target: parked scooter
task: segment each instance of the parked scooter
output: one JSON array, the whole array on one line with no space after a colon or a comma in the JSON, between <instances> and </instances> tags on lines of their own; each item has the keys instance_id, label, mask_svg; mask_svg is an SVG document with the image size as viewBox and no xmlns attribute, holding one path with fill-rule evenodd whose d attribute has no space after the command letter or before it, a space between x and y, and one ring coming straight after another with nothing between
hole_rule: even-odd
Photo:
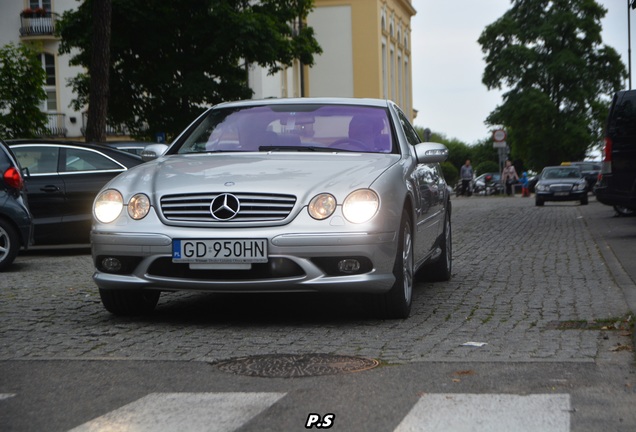
<instances>
[{"instance_id":1,"label":"parked scooter","mask_svg":"<svg viewBox=\"0 0 636 432\"><path fill-rule=\"evenodd\" d=\"M498 195L504 192L504 186L491 175L486 175L485 180L485 196L494 195Z\"/></svg>"},{"instance_id":2,"label":"parked scooter","mask_svg":"<svg viewBox=\"0 0 636 432\"><path fill-rule=\"evenodd\" d=\"M482 195L486 196L493 195L497 195L503 193L504 187L501 183L500 179L500 175L497 173L485 173L476 178L474 187L473 192L478 195Z\"/></svg>"},{"instance_id":3,"label":"parked scooter","mask_svg":"<svg viewBox=\"0 0 636 432\"><path fill-rule=\"evenodd\" d=\"M456 197L463 195L463 190L462 181L461 179L456 183L455 188L455 193ZM474 187L474 182L472 179L467 186L465 196L469 197L473 195Z\"/></svg>"}]
</instances>

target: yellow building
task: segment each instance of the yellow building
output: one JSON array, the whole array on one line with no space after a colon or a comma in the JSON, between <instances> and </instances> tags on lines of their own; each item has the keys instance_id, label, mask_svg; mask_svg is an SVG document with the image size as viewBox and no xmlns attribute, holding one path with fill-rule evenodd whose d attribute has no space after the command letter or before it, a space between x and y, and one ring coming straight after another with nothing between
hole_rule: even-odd
<instances>
[{"instance_id":1,"label":"yellow building","mask_svg":"<svg viewBox=\"0 0 636 432\"><path fill-rule=\"evenodd\" d=\"M250 85L255 93L254 98L279 97L364 97L390 99L397 103L413 120L415 112L412 105L411 40L410 19L416 12L409 0L315 0L314 9L307 18L307 24L314 29L315 36L323 51L321 55L313 57L315 63L311 68L297 64L274 76L268 76L259 68L253 68L250 72Z\"/></svg>"}]
</instances>

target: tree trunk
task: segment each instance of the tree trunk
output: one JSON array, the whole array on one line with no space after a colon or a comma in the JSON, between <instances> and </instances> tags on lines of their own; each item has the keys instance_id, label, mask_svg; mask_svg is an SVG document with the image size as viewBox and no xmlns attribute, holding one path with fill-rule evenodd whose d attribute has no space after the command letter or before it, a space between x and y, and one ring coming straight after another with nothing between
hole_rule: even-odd
<instances>
[{"instance_id":1,"label":"tree trunk","mask_svg":"<svg viewBox=\"0 0 636 432\"><path fill-rule=\"evenodd\" d=\"M89 92L89 102L86 134L85 138L87 142L106 142L106 123L108 108L109 86L110 56L111 23L112 9L112 0L93 0L92 9L93 26Z\"/></svg>"}]
</instances>

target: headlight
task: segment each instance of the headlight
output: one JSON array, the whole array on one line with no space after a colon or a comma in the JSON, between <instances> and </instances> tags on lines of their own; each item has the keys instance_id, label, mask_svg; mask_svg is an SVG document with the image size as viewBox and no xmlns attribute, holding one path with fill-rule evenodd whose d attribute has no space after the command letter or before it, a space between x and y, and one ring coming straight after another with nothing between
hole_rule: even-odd
<instances>
[{"instance_id":1,"label":"headlight","mask_svg":"<svg viewBox=\"0 0 636 432\"><path fill-rule=\"evenodd\" d=\"M130 217L135 220L139 220L145 217L148 213L150 209L150 201L148 197L144 194L139 193L133 196L128 203L127 210Z\"/></svg>"},{"instance_id":2,"label":"headlight","mask_svg":"<svg viewBox=\"0 0 636 432\"><path fill-rule=\"evenodd\" d=\"M577 191L583 191L586 187L586 183L584 182L580 183L579 183L574 186L574 190Z\"/></svg>"},{"instance_id":3,"label":"headlight","mask_svg":"<svg viewBox=\"0 0 636 432\"><path fill-rule=\"evenodd\" d=\"M345 200L343 206L343 216L349 221L353 223L363 223L369 221L376 213L379 207L379 199L376 193L369 189L361 189L350 194Z\"/></svg>"},{"instance_id":4,"label":"headlight","mask_svg":"<svg viewBox=\"0 0 636 432\"><path fill-rule=\"evenodd\" d=\"M97 220L103 223L111 223L119 216L123 207L123 199L121 193L112 189L108 189L99 194L95 201L94 208L94 214Z\"/></svg>"},{"instance_id":5,"label":"headlight","mask_svg":"<svg viewBox=\"0 0 636 432\"><path fill-rule=\"evenodd\" d=\"M541 192L546 191L548 190L548 186L539 183L535 185L535 187L536 191L540 191Z\"/></svg>"},{"instance_id":6,"label":"headlight","mask_svg":"<svg viewBox=\"0 0 636 432\"><path fill-rule=\"evenodd\" d=\"M327 218L332 215L336 208L337 203L335 198L332 194L324 193L316 196L310 201L308 208L309 213L311 217L315 219L322 220Z\"/></svg>"}]
</instances>

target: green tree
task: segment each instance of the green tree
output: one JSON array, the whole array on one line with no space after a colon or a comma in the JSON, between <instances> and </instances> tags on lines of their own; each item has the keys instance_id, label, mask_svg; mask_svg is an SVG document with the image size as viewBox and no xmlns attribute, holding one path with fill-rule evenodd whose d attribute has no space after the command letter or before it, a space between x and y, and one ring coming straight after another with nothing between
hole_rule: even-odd
<instances>
[{"instance_id":1,"label":"green tree","mask_svg":"<svg viewBox=\"0 0 636 432\"><path fill-rule=\"evenodd\" d=\"M489 172L500 172L499 165L497 162L490 160L486 161L481 162L475 166L475 169L476 175L480 175Z\"/></svg>"},{"instance_id":2,"label":"green tree","mask_svg":"<svg viewBox=\"0 0 636 432\"><path fill-rule=\"evenodd\" d=\"M45 82L45 73L37 50L33 47L23 44L16 45L11 43L0 48L0 137L5 139L18 138L31 138L44 133L47 122L47 116L39 108L42 101L46 99L46 94L43 87Z\"/></svg>"},{"instance_id":3,"label":"green tree","mask_svg":"<svg viewBox=\"0 0 636 432\"><path fill-rule=\"evenodd\" d=\"M513 158L524 161L527 167L535 170L567 160L582 160L589 148L599 144L602 137L604 121L607 115L610 95L621 88L622 81L626 76L625 67L614 49L602 44L601 21L607 11L594 0L512 0L512 7L500 18L484 30L478 40L485 55L486 65L482 80L488 89L506 89L502 103L486 118L489 125L506 127Z\"/></svg>"},{"instance_id":4,"label":"green tree","mask_svg":"<svg viewBox=\"0 0 636 432\"><path fill-rule=\"evenodd\" d=\"M448 185L452 187L458 182L459 178L459 169L450 162L446 161L442 163L441 162L441 166L444 177Z\"/></svg>"},{"instance_id":5,"label":"green tree","mask_svg":"<svg viewBox=\"0 0 636 432\"><path fill-rule=\"evenodd\" d=\"M135 136L148 138L158 131L166 132L169 138L178 133L209 105L228 100L251 98L252 94L247 78L249 64L259 64L273 74L298 59L305 65L313 65L313 55L321 52L311 27L291 25L307 15L313 6L313 0L186 0L112 0L108 118L110 124L125 124ZM85 0L76 10L65 12L58 26L62 40L60 52L74 53L70 64L83 66L88 72L73 79L71 84L79 97L73 102L76 109L83 109L88 103L93 24L91 6L94 0Z\"/></svg>"}]
</instances>

